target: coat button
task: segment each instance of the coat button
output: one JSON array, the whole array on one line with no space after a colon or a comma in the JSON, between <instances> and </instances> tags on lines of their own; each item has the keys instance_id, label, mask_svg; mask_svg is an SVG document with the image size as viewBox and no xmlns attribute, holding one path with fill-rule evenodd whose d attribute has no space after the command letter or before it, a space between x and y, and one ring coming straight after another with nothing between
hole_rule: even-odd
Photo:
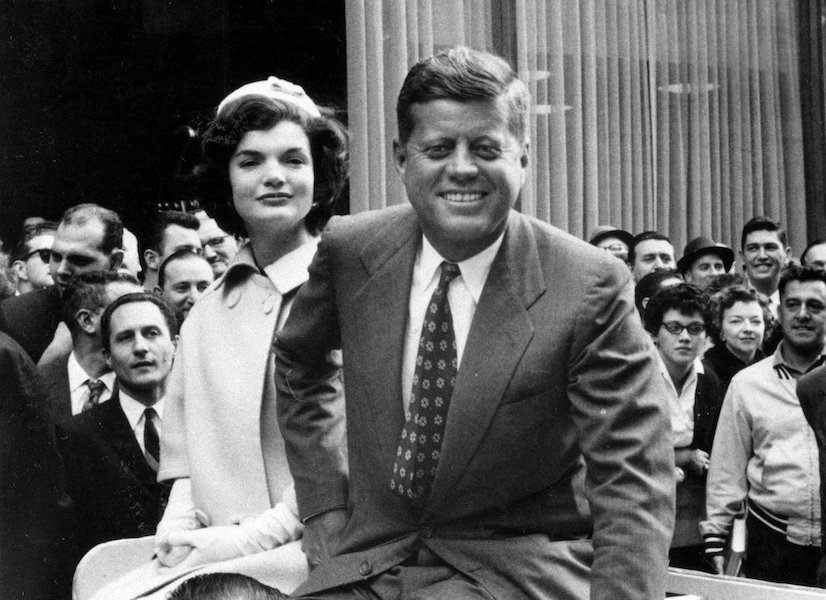
<instances>
[{"instance_id":1,"label":"coat button","mask_svg":"<svg viewBox=\"0 0 826 600\"><path fill-rule=\"evenodd\" d=\"M369 575L372 571L372 566L369 561L365 560L360 564L359 569L359 573L361 576L365 576Z\"/></svg>"}]
</instances>

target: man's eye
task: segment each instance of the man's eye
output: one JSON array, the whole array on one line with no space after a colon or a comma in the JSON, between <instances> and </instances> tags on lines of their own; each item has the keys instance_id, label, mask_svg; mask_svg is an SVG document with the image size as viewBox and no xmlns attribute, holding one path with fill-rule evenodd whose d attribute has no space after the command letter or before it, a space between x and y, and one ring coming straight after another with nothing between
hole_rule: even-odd
<instances>
[{"instance_id":1,"label":"man's eye","mask_svg":"<svg viewBox=\"0 0 826 600\"><path fill-rule=\"evenodd\" d=\"M184 285L181 285L173 287L173 290L179 293L184 293L188 290L188 286Z\"/></svg>"},{"instance_id":2,"label":"man's eye","mask_svg":"<svg viewBox=\"0 0 826 600\"><path fill-rule=\"evenodd\" d=\"M425 151L426 155L431 158L444 158L451 152L451 148L446 145L436 145L428 147Z\"/></svg>"},{"instance_id":3,"label":"man's eye","mask_svg":"<svg viewBox=\"0 0 826 600\"><path fill-rule=\"evenodd\" d=\"M499 149L495 146L487 144L483 144L476 147L474 152L479 156L484 159L491 160L499 157L501 153Z\"/></svg>"}]
</instances>

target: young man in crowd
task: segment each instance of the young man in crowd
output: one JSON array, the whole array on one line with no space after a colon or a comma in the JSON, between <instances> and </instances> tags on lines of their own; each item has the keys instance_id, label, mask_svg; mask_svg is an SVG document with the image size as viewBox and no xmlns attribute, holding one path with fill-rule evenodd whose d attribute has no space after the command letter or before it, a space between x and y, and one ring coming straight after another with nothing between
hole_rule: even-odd
<instances>
[{"instance_id":1,"label":"young man in crowd","mask_svg":"<svg viewBox=\"0 0 826 600\"><path fill-rule=\"evenodd\" d=\"M769 307L774 316L778 316L779 297L778 286L782 269L788 264L792 249L787 244L785 230L776 222L764 216L757 216L748 221L743 228L741 236L741 256L749 286L769 298Z\"/></svg>"},{"instance_id":2,"label":"young man in crowd","mask_svg":"<svg viewBox=\"0 0 826 600\"><path fill-rule=\"evenodd\" d=\"M33 290L47 288L54 283L49 269L50 259L50 250L55 236L56 224L50 223L45 223L28 231L14 250L12 268L16 274L17 284L17 294L24 294Z\"/></svg>"},{"instance_id":3,"label":"young man in crowd","mask_svg":"<svg viewBox=\"0 0 826 600\"><path fill-rule=\"evenodd\" d=\"M804 266L811 266L820 270L826 271L826 240L815 240L808 245L800 257L801 263Z\"/></svg>"},{"instance_id":4,"label":"young man in crowd","mask_svg":"<svg viewBox=\"0 0 826 600\"><path fill-rule=\"evenodd\" d=\"M129 274L111 271L90 271L73 277L63 295L62 320L67 324L72 340L71 351L38 365L38 372L48 399L52 417L57 422L63 422L80 413L108 400L113 393L115 376L102 355L103 347L100 330L100 319L106 307L117 298L128 293L138 292L142 289L136 279Z\"/></svg>"},{"instance_id":5,"label":"young man in crowd","mask_svg":"<svg viewBox=\"0 0 826 600\"><path fill-rule=\"evenodd\" d=\"M201 244L198 230L200 223L195 216L181 211L167 210L154 214L146 231L145 247L143 257L146 266L143 284L146 291L152 293L158 284L158 274L160 267L164 260L176 251L185 249L197 253L201 253Z\"/></svg>"},{"instance_id":6,"label":"young man in crowd","mask_svg":"<svg viewBox=\"0 0 826 600\"><path fill-rule=\"evenodd\" d=\"M647 274L654 271L664 269L674 269L676 264L674 248L667 236L655 231L647 231L636 235L629 250L628 261L635 281L639 281Z\"/></svg>"},{"instance_id":7,"label":"young man in crowd","mask_svg":"<svg viewBox=\"0 0 826 600\"><path fill-rule=\"evenodd\" d=\"M686 282L694 285L701 289L705 290L714 278L729 271L734 261L734 251L726 245L716 243L709 238L701 236L692 240L686 245L683 255L676 264Z\"/></svg>"},{"instance_id":8,"label":"young man in crowd","mask_svg":"<svg viewBox=\"0 0 826 600\"><path fill-rule=\"evenodd\" d=\"M117 390L110 400L74 417L58 439L66 470L67 491L75 511L74 549L78 558L95 545L113 539L153 535L168 497L169 486L156 482L166 380L172 365L178 330L177 321L171 309L157 295L138 292L122 296L111 303L101 316L101 332L105 360L116 376Z\"/></svg>"},{"instance_id":9,"label":"young man in crowd","mask_svg":"<svg viewBox=\"0 0 826 600\"><path fill-rule=\"evenodd\" d=\"M733 377L722 407L712 451L707 484L707 520L701 524L708 556L719 572L723 573L723 549L734 519L742 510L744 502L748 505L745 575L749 577L777 582L815 585L821 545L820 484L817 468L818 449L813 431L808 425L796 393L796 381L805 373L822 364L826 329L826 274L810 267L791 265L784 270L778 284L780 303L778 310L783 337L774 354L742 370Z\"/></svg>"},{"instance_id":10,"label":"young man in crowd","mask_svg":"<svg viewBox=\"0 0 826 600\"><path fill-rule=\"evenodd\" d=\"M204 257L187 249L183 249L172 254L161 264L158 276L158 284L155 289L155 293L159 294L173 309L181 325L192 307L204 291L214 280L212 268Z\"/></svg>"}]
</instances>

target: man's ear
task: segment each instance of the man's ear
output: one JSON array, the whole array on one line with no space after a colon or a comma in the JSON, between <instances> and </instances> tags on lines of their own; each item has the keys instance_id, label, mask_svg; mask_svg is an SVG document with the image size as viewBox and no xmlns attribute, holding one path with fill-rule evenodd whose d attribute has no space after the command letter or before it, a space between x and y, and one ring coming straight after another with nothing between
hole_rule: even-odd
<instances>
[{"instance_id":1,"label":"man's ear","mask_svg":"<svg viewBox=\"0 0 826 600\"><path fill-rule=\"evenodd\" d=\"M119 269L122 265L123 261L124 251L121 249L114 249L110 254L110 270L115 271Z\"/></svg>"},{"instance_id":2,"label":"man's ear","mask_svg":"<svg viewBox=\"0 0 826 600\"><path fill-rule=\"evenodd\" d=\"M530 148L530 142L524 142L522 149L522 153L520 157L520 163L523 169L527 168L529 164Z\"/></svg>"},{"instance_id":3,"label":"man's ear","mask_svg":"<svg viewBox=\"0 0 826 600\"><path fill-rule=\"evenodd\" d=\"M16 260L12 265L12 269L15 273L18 280L23 281L28 281L27 267L24 261Z\"/></svg>"},{"instance_id":4,"label":"man's ear","mask_svg":"<svg viewBox=\"0 0 826 600\"><path fill-rule=\"evenodd\" d=\"M162 296L163 291L160 286L156 284L153 289L154 294L158 296Z\"/></svg>"},{"instance_id":5,"label":"man's ear","mask_svg":"<svg viewBox=\"0 0 826 600\"><path fill-rule=\"evenodd\" d=\"M75 314L75 320L78 325L87 335L94 336L96 333L96 327L93 318L93 313L87 309L79 309Z\"/></svg>"},{"instance_id":6,"label":"man's ear","mask_svg":"<svg viewBox=\"0 0 826 600\"><path fill-rule=\"evenodd\" d=\"M406 150L404 146L398 139L393 141L393 156L395 168L400 177L404 177L406 162Z\"/></svg>"}]
</instances>

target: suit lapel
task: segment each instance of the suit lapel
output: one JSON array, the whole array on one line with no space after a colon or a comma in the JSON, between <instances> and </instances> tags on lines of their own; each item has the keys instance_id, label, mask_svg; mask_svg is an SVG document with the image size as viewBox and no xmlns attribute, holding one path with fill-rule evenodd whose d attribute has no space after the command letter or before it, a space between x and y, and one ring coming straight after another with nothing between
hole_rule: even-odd
<instances>
[{"instance_id":1,"label":"suit lapel","mask_svg":"<svg viewBox=\"0 0 826 600\"><path fill-rule=\"evenodd\" d=\"M534 333L534 327L527 310L544 291L546 287L532 230L518 214L512 213L507 231L501 248L493 262L474 316L451 400L442 451L426 513L436 511L451 486L457 482L482 439L489 423L498 408L515 369Z\"/></svg>"},{"instance_id":2,"label":"suit lapel","mask_svg":"<svg viewBox=\"0 0 826 600\"><path fill-rule=\"evenodd\" d=\"M138 480L147 485L154 483L156 475L149 466L138 443L134 433L122 408L119 398L119 394L115 392L109 400L101 404L100 418L98 422L99 434L110 443L120 458Z\"/></svg>"},{"instance_id":3,"label":"suit lapel","mask_svg":"<svg viewBox=\"0 0 826 600\"><path fill-rule=\"evenodd\" d=\"M46 366L43 372L43 383L46 388L49 400L50 411L55 422L65 422L72 418L71 405L71 394L68 373L68 355L58 359Z\"/></svg>"},{"instance_id":4,"label":"suit lapel","mask_svg":"<svg viewBox=\"0 0 826 600\"><path fill-rule=\"evenodd\" d=\"M412 210L402 213L400 218L387 224L361 253L361 261L369 276L368 282L355 294L356 306L363 308L359 312L360 323L354 328L354 347L364 350L354 360L359 361L353 372L372 373L366 380L371 384L367 397L369 414L374 415L381 461L391 460L387 468L392 467L392 459L387 458L394 456L404 421L401 384L401 372L413 266L421 233Z\"/></svg>"}]
</instances>

